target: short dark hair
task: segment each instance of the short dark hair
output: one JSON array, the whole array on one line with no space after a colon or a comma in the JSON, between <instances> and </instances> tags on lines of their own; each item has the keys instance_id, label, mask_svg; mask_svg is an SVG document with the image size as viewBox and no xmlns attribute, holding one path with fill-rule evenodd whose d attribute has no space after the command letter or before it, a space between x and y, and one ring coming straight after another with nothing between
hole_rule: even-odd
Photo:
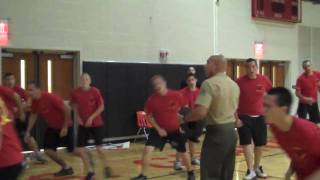
<instances>
[{"instance_id":1,"label":"short dark hair","mask_svg":"<svg viewBox=\"0 0 320 180\"><path fill-rule=\"evenodd\" d=\"M257 65L258 65L257 60L252 58L248 58L246 61L246 63L249 63L253 62Z\"/></svg>"},{"instance_id":2,"label":"short dark hair","mask_svg":"<svg viewBox=\"0 0 320 180\"><path fill-rule=\"evenodd\" d=\"M268 95L271 95L276 96L277 100L277 104L280 106L285 106L289 108L290 109L292 105L293 99L291 93L287 88L281 87L275 87L277 88L272 88L272 89L268 91Z\"/></svg>"},{"instance_id":3,"label":"short dark hair","mask_svg":"<svg viewBox=\"0 0 320 180\"><path fill-rule=\"evenodd\" d=\"M150 81L152 84L154 80L157 79L161 79L165 81L166 81L164 77L162 75L158 74L153 76L152 77L150 80Z\"/></svg>"},{"instance_id":4,"label":"short dark hair","mask_svg":"<svg viewBox=\"0 0 320 180\"><path fill-rule=\"evenodd\" d=\"M302 63L303 66L308 63L312 64L311 63L311 61L309 60L304 60Z\"/></svg>"},{"instance_id":5,"label":"short dark hair","mask_svg":"<svg viewBox=\"0 0 320 180\"><path fill-rule=\"evenodd\" d=\"M7 78L11 76L14 76L14 74L10 72L8 72L4 74L3 79Z\"/></svg>"},{"instance_id":6,"label":"short dark hair","mask_svg":"<svg viewBox=\"0 0 320 180\"><path fill-rule=\"evenodd\" d=\"M191 78L189 77L194 77L196 80L197 78L198 77L194 74L187 74L186 79Z\"/></svg>"},{"instance_id":7,"label":"short dark hair","mask_svg":"<svg viewBox=\"0 0 320 180\"><path fill-rule=\"evenodd\" d=\"M41 88L40 87L39 83L33 80L28 82L27 81L27 86L33 85L34 86L37 88Z\"/></svg>"}]
</instances>

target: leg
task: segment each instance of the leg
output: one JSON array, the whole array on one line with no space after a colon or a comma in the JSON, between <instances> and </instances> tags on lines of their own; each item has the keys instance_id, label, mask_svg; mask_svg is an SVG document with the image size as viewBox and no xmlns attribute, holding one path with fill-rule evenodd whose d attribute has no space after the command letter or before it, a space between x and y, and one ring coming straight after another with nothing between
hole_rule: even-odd
<instances>
[{"instance_id":1,"label":"leg","mask_svg":"<svg viewBox=\"0 0 320 180\"><path fill-rule=\"evenodd\" d=\"M65 161L60 157L59 158L57 151L56 153L56 149L59 145L59 144L63 142L65 140L62 138L60 138L60 130L53 129L47 128L49 129L46 129L44 140L45 140L44 145L45 152L49 158L50 158L55 162L63 168L58 172L53 175L57 176L61 176L72 175L73 173L73 171L71 167L67 165Z\"/></svg>"},{"instance_id":2,"label":"leg","mask_svg":"<svg viewBox=\"0 0 320 180\"><path fill-rule=\"evenodd\" d=\"M147 169L149 166L149 164L152 152L154 151L154 147L152 146L145 146L142 157L142 166L140 174L144 174L143 175L146 173Z\"/></svg>"},{"instance_id":3,"label":"leg","mask_svg":"<svg viewBox=\"0 0 320 180\"><path fill-rule=\"evenodd\" d=\"M221 179L226 180L232 180L233 178L234 171L235 167L236 151L235 151L236 149L237 137L235 133L234 132L232 136L230 132L229 140L230 144L229 148L228 153L224 162L222 170L223 178Z\"/></svg>"},{"instance_id":4,"label":"leg","mask_svg":"<svg viewBox=\"0 0 320 180\"><path fill-rule=\"evenodd\" d=\"M67 165L63 159L59 157L57 152L53 149L45 149L45 152L48 157L58 164L64 169L68 169L71 167Z\"/></svg>"},{"instance_id":5,"label":"leg","mask_svg":"<svg viewBox=\"0 0 320 180\"><path fill-rule=\"evenodd\" d=\"M189 141L188 142L190 156L192 159L195 158L195 146L193 142Z\"/></svg>"},{"instance_id":6,"label":"leg","mask_svg":"<svg viewBox=\"0 0 320 180\"><path fill-rule=\"evenodd\" d=\"M200 179L203 180L221 180L221 174L223 158L220 153L223 153L223 148L219 147L218 143L214 142L211 137L207 137L209 136L207 134L203 143L201 154L200 165Z\"/></svg>"},{"instance_id":7,"label":"leg","mask_svg":"<svg viewBox=\"0 0 320 180\"><path fill-rule=\"evenodd\" d=\"M254 147L251 143L250 145L244 145L242 146L244 153L245 158L248 169L252 171L254 170L254 166L253 162L254 156L253 158L254 151L253 153L254 149Z\"/></svg>"},{"instance_id":8,"label":"leg","mask_svg":"<svg viewBox=\"0 0 320 180\"><path fill-rule=\"evenodd\" d=\"M94 172L94 170L90 162L90 159L87 152L86 148L82 147L81 147L77 149L77 151L79 154L85 166L87 171L90 172Z\"/></svg>"},{"instance_id":9,"label":"leg","mask_svg":"<svg viewBox=\"0 0 320 180\"><path fill-rule=\"evenodd\" d=\"M253 160L254 148L252 144L252 139L253 135L252 128L252 120L247 116L240 116L241 121L243 122L243 126L237 129L239 135L240 141L240 145L241 145L244 152L244 154L247 166L247 169L253 171Z\"/></svg>"},{"instance_id":10,"label":"leg","mask_svg":"<svg viewBox=\"0 0 320 180\"><path fill-rule=\"evenodd\" d=\"M305 104L299 103L297 111L298 116L301 118L305 119L307 116L307 105Z\"/></svg>"},{"instance_id":11,"label":"leg","mask_svg":"<svg viewBox=\"0 0 320 180\"><path fill-rule=\"evenodd\" d=\"M311 121L316 124L319 124L320 123L319 110L318 103L314 103L313 105L309 107L309 111L310 121Z\"/></svg>"},{"instance_id":12,"label":"leg","mask_svg":"<svg viewBox=\"0 0 320 180\"><path fill-rule=\"evenodd\" d=\"M263 145L264 147L267 143L267 126L263 117L262 116L255 119L253 131L253 138L255 146L254 153L255 157L254 158L254 169L256 173L257 176L262 178L266 178L267 176L263 171L262 167L260 164L262 158L263 150Z\"/></svg>"},{"instance_id":13,"label":"leg","mask_svg":"<svg viewBox=\"0 0 320 180\"><path fill-rule=\"evenodd\" d=\"M254 169L258 169L260 166L261 158L262 160L263 147L259 146L256 146L254 149Z\"/></svg>"},{"instance_id":14,"label":"leg","mask_svg":"<svg viewBox=\"0 0 320 180\"><path fill-rule=\"evenodd\" d=\"M105 157L104 151L102 146L98 146L96 147L97 151L97 154L98 156L105 168L108 167L109 167L106 156Z\"/></svg>"},{"instance_id":15,"label":"leg","mask_svg":"<svg viewBox=\"0 0 320 180\"><path fill-rule=\"evenodd\" d=\"M188 153L186 152L178 152L178 153L182 160L182 162L185 166L188 172L189 171L193 171L193 166L192 168L190 157Z\"/></svg>"}]
</instances>

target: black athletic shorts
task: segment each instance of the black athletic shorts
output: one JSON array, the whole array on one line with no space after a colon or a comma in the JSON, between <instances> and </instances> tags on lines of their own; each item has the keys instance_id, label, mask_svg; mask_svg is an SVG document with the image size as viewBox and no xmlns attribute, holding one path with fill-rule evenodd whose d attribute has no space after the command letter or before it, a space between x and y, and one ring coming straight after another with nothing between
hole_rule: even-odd
<instances>
[{"instance_id":1,"label":"black athletic shorts","mask_svg":"<svg viewBox=\"0 0 320 180\"><path fill-rule=\"evenodd\" d=\"M88 145L88 140L91 138L93 138L96 146L99 146L103 144L104 132L104 128L103 126L97 127L86 127L80 126L78 127L78 131L77 146L79 147L83 147Z\"/></svg>"},{"instance_id":2,"label":"black athletic shorts","mask_svg":"<svg viewBox=\"0 0 320 180\"><path fill-rule=\"evenodd\" d=\"M20 162L19 164L17 164L12 166L1 168L0 169L0 180L17 180L22 171L22 166Z\"/></svg>"},{"instance_id":3,"label":"black athletic shorts","mask_svg":"<svg viewBox=\"0 0 320 180\"><path fill-rule=\"evenodd\" d=\"M15 127L18 135L20 139L23 139L25 135L27 127L27 123L29 122L25 121L21 121L20 119L16 119L14 121L15 123Z\"/></svg>"},{"instance_id":4,"label":"black athletic shorts","mask_svg":"<svg viewBox=\"0 0 320 180\"><path fill-rule=\"evenodd\" d=\"M265 120L263 116L256 117L246 116L239 116L239 117L243 123L243 126L239 128L238 127L238 132L240 141L240 145L248 145L252 143L253 140L255 146L260 147L258 146L263 146L267 144L267 126Z\"/></svg>"},{"instance_id":5,"label":"black athletic shorts","mask_svg":"<svg viewBox=\"0 0 320 180\"><path fill-rule=\"evenodd\" d=\"M49 128L48 127L45 131L44 142L44 148L47 149L55 150L60 146L66 146L68 151L71 152L73 152L74 148L73 133L73 128L68 128L68 132L66 136L62 138L60 136L60 132L61 130Z\"/></svg>"},{"instance_id":6,"label":"black athletic shorts","mask_svg":"<svg viewBox=\"0 0 320 180\"><path fill-rule=\"evenodd\" d=\"M155 129L151 129L150 132L148 139L146 143L146 146L152 146L161 150L159 151L162 151L163 150L166 143L170 143L171 146L179 152L183 153L186 152L186 145L187 139L178 129L176 132L168 133L169 134L165 137L161 137Z\"/></svg>"}]
</instances>

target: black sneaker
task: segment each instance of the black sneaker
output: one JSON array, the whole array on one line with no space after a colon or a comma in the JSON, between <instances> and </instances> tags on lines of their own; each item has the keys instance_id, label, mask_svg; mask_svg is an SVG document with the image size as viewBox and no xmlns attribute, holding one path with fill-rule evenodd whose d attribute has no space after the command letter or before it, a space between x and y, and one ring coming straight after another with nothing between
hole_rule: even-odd
<instances>
[{"instance_id":1,"label":"black sneaker","mask_svg":"<svg viewBox=\"0 0 320 180\"><path fill-rule=\"evenodd\" d=\"M132 180L147 180L147 176L145 176L141 174L142 175L140 175L136 177L130 179Z\"/></svg>"},{"instance_id":2,"label":"black sneaker","mask_svg":"<svg viewBox=\"0 0 320 180\"><path fill-rule=\"evenodd\" d=\"M95 175L95 173L93 172L88 172L88 173L85 180L93 180Z\"/></svg>"},{"instance_id":3,"label":"black sneaker","mask_svg":"<svg viewBox=\"0 0 320 180\"><path fill-rule=\"evenodd\" d=\"M58 177L63 176L67 176L75 174L74 173L73 169L71 167L67 169L62 169L58 172L53 174L55 175L54 176Z\"/></svg>"},{"instance_id":4,"label":"black sneaker","mask_svg":"<svg viewBox=\"0 0 320 180\"><path fill-rule=\"evenodd\" d=\"M196 180L196 178L194 172L188 172L188 176L187 180Z\"/></svg>"},{"instance_id":5,"label":"black sneaker","mask_svg":"<svg viewBox=\"0 0 320 180\"><path fill-rule=\"evenodd\" d=\"M105 167L104 172L105 178L108 178L112 177L113 173L112 174L112 169L109 167Z\"/></svg>"}]
</instances>

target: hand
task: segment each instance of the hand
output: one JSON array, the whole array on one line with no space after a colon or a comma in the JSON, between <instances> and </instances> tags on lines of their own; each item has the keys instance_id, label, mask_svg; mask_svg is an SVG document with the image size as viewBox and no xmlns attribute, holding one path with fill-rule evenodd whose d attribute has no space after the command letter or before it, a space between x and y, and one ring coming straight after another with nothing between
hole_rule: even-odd
<instances>
[{"instance_id":1,"label":"hand","mask_svg":"<svg viewBox=\"0 0 320 180\"><path fill-rule=\"evenodd\" d=\"M285 180L291 180L292 175L293 177L294 172L291 168L291 164L285 175Z\"/></svg>"},{"instance_id":2,"label":"hand","mask_svg":"<svg viewBox=\"0 0 320 180\"><path fill-rule=\"evenodd\" d=\"M160 136L161 137L166 137L167 136L167 132L163 129L160 128L158 131L158 133Z\"/></svg>"},{"instance_id":3,"label":"hand","mask_svg":"<svg viewBox=\"0 0 320 180\"><path fill-rule=\"evenodd\" d=\"M26 132L24 138L24 142L28 144L29 140L30 142L30 136L31 138L30 132Z\"/></svg>"},{"instance_id":4,"label":"hand","mask_svg":"<svg viewBox=\"0 0 320 180\"><path fill-rule=\"evenodd\" d=\"M314 99L310 97L306 97L305 99L304 97L304 101L309 105L311 105L316 101Z\"/></svg>"},{"instance_id":5,"label":"hand","mask_svg":"<svg viewBox=\"0 0 320 180\"><path fill-rule=\"evenodd\" d=\"M243 126L244 125L242 121L239 119L237 119L235 123L236 128L239 128Z\"/></svg>"},{"instance_id":6,"label":"hand","mask_svg":"<svg viewBox=\"0 0 320 180\"><path fill-rule=\"evenodd\" d=\"M68 132L68 128L67 127L63 127L60 132L60 136L61 138L66 136Z\"/></svg>"},{"instance_id":7,"label":"hand","mask_svg":"<svg viewBox=\"0 0 320 180\"><path fill-rule=\"evenodd\" d=\"M93 122L93 118L90 116L87 120L85 124L85 127L91 127Z\"/></svg>"},{"instance_id":8,"label":"hand","mask_svg":"<svg viewBox=\"0 0 320 180\"><path fill-rule=\"evenodd\" d=\"M25 122L26 116L24 112L22 112L19 114L19 118L21 122Z\"/></svg>"}]
</instances>

